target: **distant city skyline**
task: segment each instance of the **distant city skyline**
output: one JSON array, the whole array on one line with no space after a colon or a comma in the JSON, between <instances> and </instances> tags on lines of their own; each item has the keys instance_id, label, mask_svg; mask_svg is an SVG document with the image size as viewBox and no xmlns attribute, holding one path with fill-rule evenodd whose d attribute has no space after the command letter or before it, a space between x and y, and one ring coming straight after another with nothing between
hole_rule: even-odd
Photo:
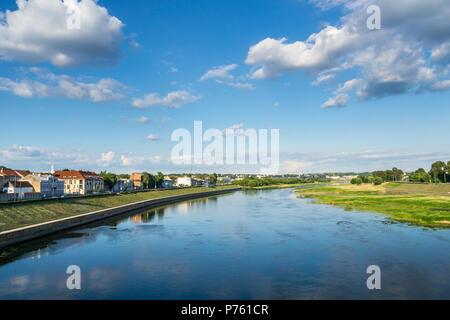
<instances>
[{"instance_id":1,"label":"distant city skyline","mask_svg":"<svg viewBox=\"0 0 450 320\"><path fill-rule=\"evenodd\" d=\"M4 0L0 5L0 106L5 116L2 125L3 138L0 142L0 165L16 169L48 172L52 163L58 171L64 168L125 173L142 171L172 173L190 172L191 166L170 163L171 150L176 143L170 141L171 133L178 128L193 130L193 121L202 120L205 128L280 129L280 173L343 172L360 172L398 168L408 171L422 167L428 170L434 161L450 161L450 10L446 0L412 1L376 1L381 11L381 30L369 30L366 25L368 1L273 0L216 2L206 1L134 1L132 6L121 1L84 0L78 3L80 10L80 29L67 28L68 10L61 0ZM206 173L260 173L260 168L246 165L210 166L193 164L192 171Z\"/></svg>"}]
</instances>

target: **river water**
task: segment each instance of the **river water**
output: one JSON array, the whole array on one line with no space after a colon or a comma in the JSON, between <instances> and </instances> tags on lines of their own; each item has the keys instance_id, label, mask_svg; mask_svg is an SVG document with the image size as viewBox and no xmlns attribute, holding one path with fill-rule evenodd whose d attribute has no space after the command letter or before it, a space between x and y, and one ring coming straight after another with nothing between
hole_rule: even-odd
<instances>
[{"instance_id":1,"label":"river water","mask_svg":"<svg viewBox=\"0 0 450 320\"><path fill-rule=\"evenodd\" d=\"M382 215L368 212L348 211L333 206L313 204L311 199L298 199L292 189L243 191L228 195L185 202L154 210L131 214L13 247L0 253L0 299L421 299L450 299L450 230L425 230L420 227L390 222ZM381 290L368 290L366 268L375 264L381 268ZM78 265L81 271L81 290L68 290L66 269L70 265Z\"/></svg>"}]
</instances>

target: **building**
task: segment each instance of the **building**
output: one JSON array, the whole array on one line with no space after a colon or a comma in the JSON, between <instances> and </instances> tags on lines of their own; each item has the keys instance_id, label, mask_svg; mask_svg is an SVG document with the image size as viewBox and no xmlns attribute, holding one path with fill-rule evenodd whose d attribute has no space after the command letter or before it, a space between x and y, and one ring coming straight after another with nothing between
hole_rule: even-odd
<instances>
[{"instance_id":1,"label":"building","mask_svg":"<svg viewBox=\"0 0 450 320\"><path fill-rule=\"evenodd\" d=\"M2 168L1 170L0 168L0 180L5 180L13 182L21 179L28 175L29 173L28 171L18 170L6 169Z\"/></svg>"},{"instance_id":2,"label":"building","mask_svg":"<svg viewBox=\"0 0 450 320\"><path fill-rule=\"evenodd\" d=\"M194 182L193 183L193 179L190 177L184 176L186 177L178 177L176 182L176 186L179 187L192 187Z\"/></svg>"},{"instance_id":3,"label":"building","mask_svg":"<svg viewBox=\"0 0 450 320\"><path fill-rule=\"evenodd\" d=\"M8 186L3 189L3 192L14 196L12 200L25 200L38 199L40 198L40 194L36 192L30 182L26 181L9 181Z\"/></svg>"},{"instance_id":4,"label":"building","mask_svg":"<svg viewBox=\"0 0 450 320\"><path fill-rule=\"evenodd\" d=\"M51 197L61 197L64 193L64 181L59 179L53 175L40 173L35 173L26 176L19 181L28 181L33 187L35 192L40 193L42 197L46 198Z\"/></svg>"},{"instance_id":5,"label":"building","mask_svg":"<svg viewBox=\"0 0 450 320\"><path fill-rule=\"evenodd\" d=\"M144 188L143 179L143 175L140 173L132 173L130 177L130 181L131 181L135 190L141 190Z\"/></svg>"},{"instance_id":6,"label":"building","mask_svg":"<svg viewBox=\"0 0 450 320\"><path fill-rule=\"evenodd\" d=\"M55 176L59 179L64 181L64 193L67 194L82 194L82 195L100 192L104 192L104 179L94 172L84 171L55 171Z\"/></svg>"},{"instance_id":7,"label":"building","mask_svg":"<svg viewBox=\"0 0 450 320\"><path fill-rule=\"evenodd\" d=\"M172 188L173 186L173 182L170 178L168 179L167 180L166 177L162 183L161 188Z\"/></svg>"},{"instance_id":8,"label":"building","mask_svg":"<svg viewBox=\"0 0 450 320\"><path fill-rule=\"evenodd\" d=\"M134 190L134 187L132 181L129 179L117 179L117 180L112 189L112 192L129 192Z\"/></svg>"},{"instance_id":9,"label":"building","mask_svg":"<svg viewBox=\"0 0 450 320\"><path fill-rule=\"evenodd\" d=\"M230 184L232 181L231 177L225 176L223 177L218 177L218 184Z\"/></svg>"}]
</instances>

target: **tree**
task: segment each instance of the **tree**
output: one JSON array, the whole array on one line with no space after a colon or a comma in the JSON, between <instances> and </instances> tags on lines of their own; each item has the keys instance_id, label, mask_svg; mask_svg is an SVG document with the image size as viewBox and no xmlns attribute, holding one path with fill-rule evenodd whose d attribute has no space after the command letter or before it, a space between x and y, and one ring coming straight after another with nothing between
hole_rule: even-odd
<instances>
[{"instance_id":1,"label":"tree","mask_svg":"<svg viewBox=\"0 0 450 320\"><path fill-rule=\"evenodd\" d=\"M104 181L104 185L110 190L112 190L113 186L115 185L117 178L117 176L113 173L109 173L105 171L102 171L100 174Z\"/></svg>"},{"instance_id":2,"label":"tree","mask_svg":"<svg viewBox=\"0 0 450 320\"><path fill-rule=\"evenodd\" d=\"M119 179L129 179L130 177L130 175L126 174L120 174L116 177Z\"/></svg>"},{"instance_id":3,"label":"tree","mask_svg":"<svg viewBox=\"0 0 450 320\"><path fill-rule=\"evenodd\" d=\"M437 161L432 164L431 169L429 173L432 177L433 178L433 182L436 183L441 182L446 180L446 175L445 173L447 165L442 161Z\"/></svg>"},{"instance_id":4,"label":"tree","mask_svg":"<svg viewBox=\"0 0 450 320\"><path fill-rule=\"evenodd\" d=\"M155 177L147 172L143 172L142 174L143 178L143 183L146 189L147 188L154 189L155 187Z\"/></svg>"},{"instance_id":5,"label":"tree","mask_svg":"<svg viewBox=\"0 0 450 320\"><path fill-rule=\"evenodd\" d=\"M156 182L156 186L159 188L161 187L164 180L164 174L162 172L158 172L156 177L155 178Z\"/></svg>"},{"instance_id":6,"label":"tree","mask_svg":"<svg viewBox=\"0 0 450 320\"><path fill-rule=\"evenodd\" d=\"M372 173L373 177L379 177L383 180L381 181L387 181L387 176L386 171L376 171Z\"/></svg>"},{"instance_id":7,"label":"tree","mask_svg":"<svg viewBox=\"0 0 450 320\"><path fill-rule=\"evenodd\" d=\"M354 177L351 181L351 184L361 185L363 182L361 178L359 177L355 178Z\"/></svg>"},{"instance_id":8,"label":"tree","mask_svg":"<svg viewBox=\"0 0 450 320\"><path fill-rule=\"evenodd\" d=\"M383 182L382 178L378 176L379 177L375 177L373 184L374 182L374 185L381 185Z\"/></svg>"},{"instance_id":9,"label":"tree","mask_svg":"<svg viewBox=\"0 0 450 320\"><path fill-rule=\"evenodd\" d=\"M208 179L210 180L208 181L212 184L216 184L217 182L217 178L218 178L216 173L212 173L214 174L209 175Z\"/></svg>"}]
</instances>

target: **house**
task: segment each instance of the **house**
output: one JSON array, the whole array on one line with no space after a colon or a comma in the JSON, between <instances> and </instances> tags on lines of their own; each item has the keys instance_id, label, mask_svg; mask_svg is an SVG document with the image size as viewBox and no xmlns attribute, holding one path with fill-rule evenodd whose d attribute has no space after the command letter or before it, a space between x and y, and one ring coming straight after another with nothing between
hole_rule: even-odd
<instances>
[{"instance_id":1,"label":"house","mask_svg":"<svg viewBox=\"0 0 450 320\"><path fill-rule=\"evenodd\" d=\"M40 193L35 192L34 188L33 187L30 182L26 181L9 181L7 187L3 189L3 192L14 195L13 196L13 200L22 200L39 199L40 197Z\"/></svg>"},{"instance_id":2,"label":"house","mask_svg":"<svg viewBox=\"0 0 450 320\"><path fill-rule=\"evenodd\" d=\"M42 173L34 173L24 177L24 178L19 181L28 181L33 187L35 192L40 193L42 197L46 198L49 197L61 197L64 193L64 181L59 179L53 175Z\"/></svg>"},{"instance_id":3,"label":"house","mask_svg":"<svg viewBox=\"0 0 450 320\"><path fill-rule=\"evenodd\" d=\"M59 179L64 181L64 194L81 194L83 195L98 192L104 192L104 179L94 172L84 171L56 171L55 176Z\"/></svg>"},{"instance_id":4,"label":"house","mask_svg":"<svg viewBox=\"0 0 450 320\"><path fill-rule=\"evenodd\" d=\"M231 177L225 176L223 177L218 177L218 183L223 184L230 184L232 181Z\"/></svg>"},{"instance_id":5,"label":"house","mask_svg":"<svg viewBox=\"0 0 450 320\"><path fill-rule=\"evenodd\" d=\"M206 179L203 183L204 188L205 187L214 188L216 185L215 184L210 182L207 180Z\"/></svg>"},{"instance_id":6,"label":"house","mask_svg":"<svg viewBox=\"0 0 450 320\"><path fill-rule=\"evenodd\" d=\"M173 186L173 182L170 178L168 179L165 178L163 182L162 183L161 187L164 188L172 188Z\"/></svg>"},{"instance_id":7,"label":"house","mask_svg":"<svg viewBox=\"0 0 450 320\"><path fill-rule=\"evenodd\" d=\"M28 171L18 170L6 169L2 168L1 170L0 168L0 180L16 181L21 179L28 175L29 173Z\"/></svg>"},{"instance_id":8,"label":"house","mask_svg":"<svg viewBox=\"0 0 450 320\"><path fill-rule=\"evenodd\" d=\"M117 180L112 189L112 192L129 192L134 190L134 187L132 181L129 179L117 179Z\"/></svg>"},{"instance_id":9,"label":"house","mask_svg":"<svg viewBox=\"0 0 450 320\"><path fill-rule=\"evenodd\" d=\"M140 173L132 173L130 177L130 181L131 181L135 190L141 190L144 188L143 179L143 175Z\"/></svg>"},{"instance_id":10,"label":"house","mask_svg":"<svg viewBox=\"0 0 450 320\"><path fill-rule=\"evenodd\" d=\"M176 182L176 186L179 187L192 187L194 183L194 179L190 177L185 176L183 177L178 177Z\"/></svg>"}]
</instances>

